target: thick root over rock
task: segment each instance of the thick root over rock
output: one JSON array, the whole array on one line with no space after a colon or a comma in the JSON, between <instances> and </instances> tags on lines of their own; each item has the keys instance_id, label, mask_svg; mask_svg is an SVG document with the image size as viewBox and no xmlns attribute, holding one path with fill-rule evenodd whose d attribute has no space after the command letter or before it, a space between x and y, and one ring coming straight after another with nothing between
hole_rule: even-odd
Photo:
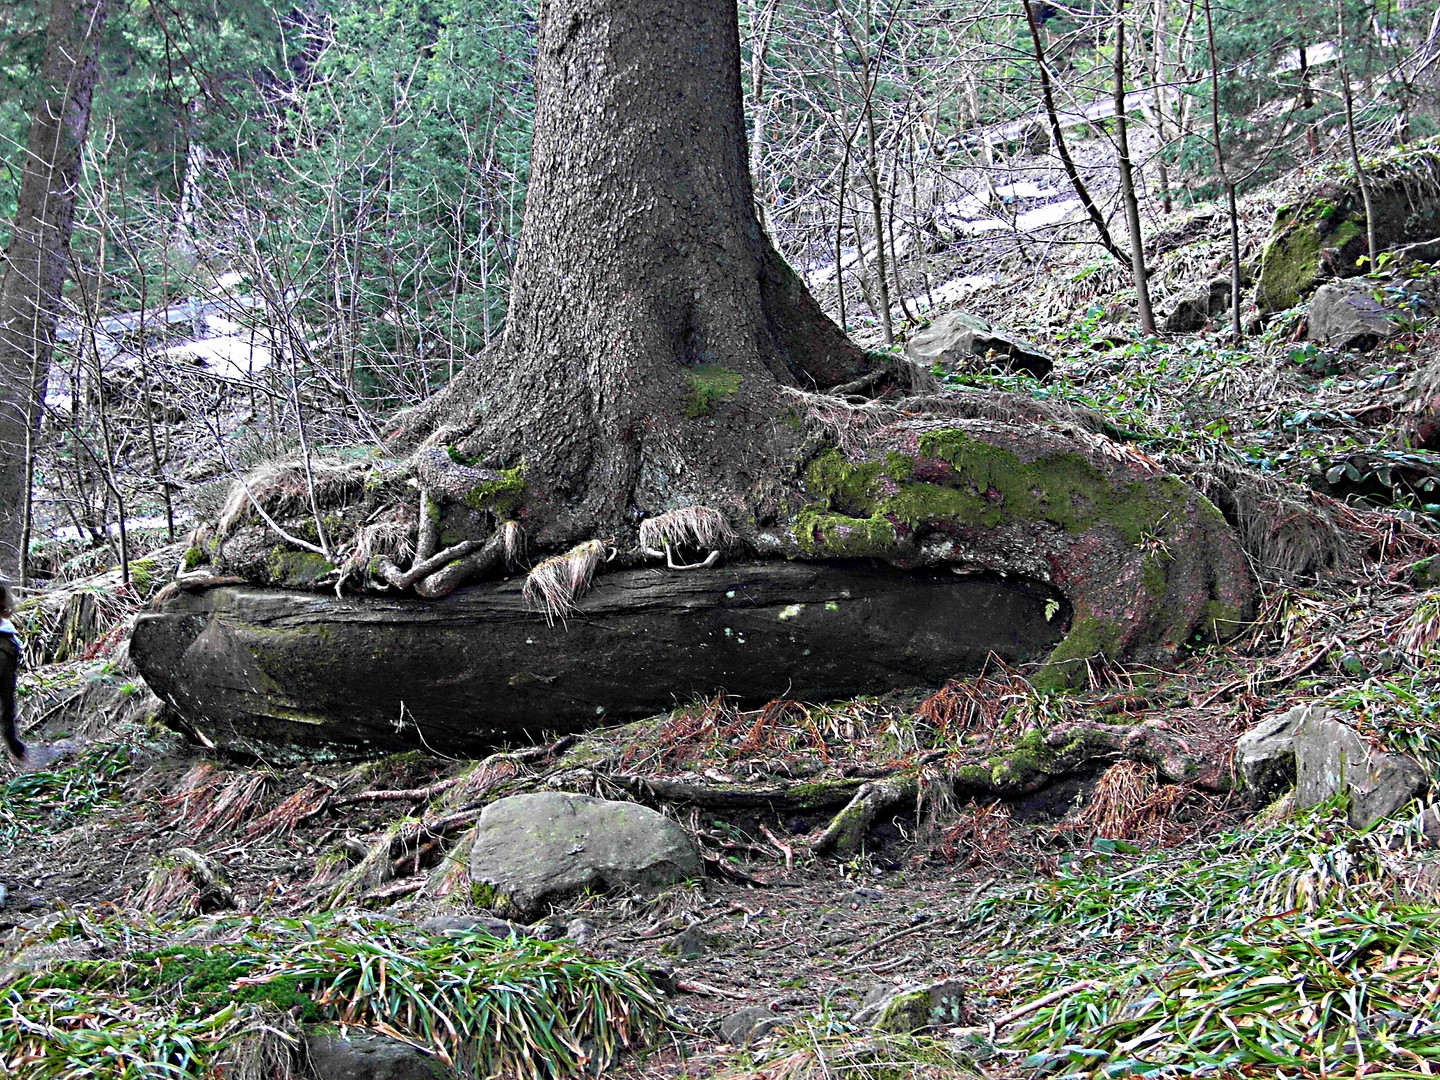
<instances>
[{"instance_id":1,"label":"thick root over rock","mask_svg":"<svg viewBox=\"0 0 1440 1080\"><path fill-rule=\"evenodd\" d=\"M548 621L567 615L605 563L631 566L662 556L670 569L701 569L733 550L797 559L878 559L901 568L948 566L958 572L1021 577L1056 588L1074 607L1067 635L1040 676L1041 683L1059 687L1079 680L1092 659L1166 661L1185 643L1235 633L1253 609L1256 585L1241 538L1201 490L1247 508L1265 493L1203 472L1187 483L1135 448L1109 439L1099 416L1009 394L936 393L895 402L849 403L839 397L787 390L779 396L814 435L800 454L798 476L777 461L774 474L756 481L748 496L718 491L713 506L638 507L630 520L613 522L613 539L589 539L537 563L526 577L525 596ZM546 501L528 491L523 468L491 470L432 443L403 464L371 463L361 499L351 467L324 474L325 501L333 511L307 531L302 510L319 502L298 490L302 477L293 467L238 494L218 538L201 544L201 558L257 583L316 589L351 582L361 587L410 590L433 599L515 563L523 546L522 525L544 520ZM1319 569L1334 562L1342 545L1318 508L1281 532L1257 530L1254 513L1235 513L1230 513L1267 559ZM245 524L240 508L296 512L286 525L309 549L297 552L263 524ZM347 558L337 567L309 542L328 535ZM355 502L343 507L331 502L348 492Z\"/></svg>"}]
</instances>

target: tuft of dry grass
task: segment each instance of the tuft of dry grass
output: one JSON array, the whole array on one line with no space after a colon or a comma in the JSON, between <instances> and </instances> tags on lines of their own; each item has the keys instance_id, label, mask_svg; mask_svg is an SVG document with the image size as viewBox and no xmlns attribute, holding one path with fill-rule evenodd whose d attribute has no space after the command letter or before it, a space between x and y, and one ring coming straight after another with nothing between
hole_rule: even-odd
<instances>
[{"instance_id":1,"label":"tuft of dry grass","mask_svg":"<svg viewBox=\"0 0 1440 1080\"><path fill-rule=\"evenodd\" d=\"M1192 796L1192 791L1182 785L1156 785L1153 767L1126 760L1115 763L1101 775L1089 801L1077 817L1062 828L1109 839L1132 841L1146 847L1166 846L1194 836L1195 827L1176 824L1175 812Z\"/></svg>"},{"instance_id":2,"label":"tuft of dry grass","mask_svg":"<svg viewBox=\"0 0 1440 1080\"><path fill-rule=\"evenodd\" d=\"M358 530L342 566L342 581L353 575L363 575L379 559L387 559L400 564L408 563L414 556L416 549L416 522L411 508L398 502L384 507L368 522Z\"/></svg>"},{"instance_id":3,"label":"tuft of dry grass","mask_svg":"<svg viewBox=\"0 0 1440 1080\"><path fill-rule=\"evenodd\" d=\"M344 462L337 459L315 458L310 461L308 475L304 460L291 460L268 463L251 472L244 480L233 485L220 513L217 529L221 538L228 536L253 515L256 502L268 514L276 520L311 513L310 477L314 477L314 503L322 510L336 508L351 502L363 492L369 466L362 462Z\"/></svg>"},{"instance_id":4,"label":"tuft of dry grass","mask_svg":"<svg viewBox=\"0 0 1440 1080\"><path fill-rule=\"evenodd\" d=\"M517 566L524 558L526 550L526 536L523 528L517 521L507 521L500 524L499 529L501 535L502 553L507 566Z\"/></svg>"},{"instance_id":5,"label":"tuft of dry grass","mask_svg":"<svg viewBox=\"0 0 1440 1080\"><path fill-rule=\"evenodd\" d=\"M1355 512L1338 501L1287 480L1261 474L1231 462L1217 461L1193 464L1175 459L1167 462L1217 506L1235 526L1242 547L1261 571L1288 581L1312 577L1350 565L1357 560L1366 534L1355 532Z\"/></svg>"},{"instance_id":6,"label":"tuft of dry grass","mask_svg":"<svg viewBox=\"0 0 1440 1080\"><path fill-rule=\"evenodd\" d=\"M702 551L724 550L738 538L720 511L702 506L691 506L649 518L642 522L639 529L639 545L648 555L659 557L671 554L674 549L696 549Z\"/></svg>"},{"instance_id":7,"label":"tuft of dry grass","mask_svg":"<svg viewBox=\"0 0 1440 1080\"><path fill-rule=\"evenodd\" d=\"M276 781L274 775L261 771L248 771L233 775L226 774L213 763L203 762L190 770L182 779L178 789L160 800L162 806L173 811L170 823L175 829L182 829L194 836L219 836L229 833L254 814L261 804L264 791Z\"/></svg>"},{"instance_id":8,"label":"tuft of dry grass","mask_svg":"<svg viewBox=\"0 0 1440 1080\"><path fill-rule=\"evenodd\" d=\"M1416 665L1433 659L1440 636L1440 592L1430 592L1420 598L1409 616L1393 637L1394 644Z\"/></svg>"},{"instance_id":9,"label":"tuft of dry grass","mask_svg":"<svg viewBox=\"0 0 1440 1080\"><path fill-rule=\"evenodd\" d=\"M1012 813L1008 804L996 800L981 804L973 804L960 810L951 824L943 830L934 850L948 861L963 861L967 866L996 868L1009 865L1015 844L1012 828Z\"/></svg>"},{"instance_id":10,"label":"tuft of dry grass","mask_svg":"<svg viewBox=\"0 0 1440 1080\"><path fill-rule=\"evenodd\" d=\"M589 588L596 570L613 555L613 548L604 540L590 540L577 545L565 553L547 559L530 570L522 590L523 598L544 615L548 624L574 610L576 597Z\"/></svg>"}]
</instances>

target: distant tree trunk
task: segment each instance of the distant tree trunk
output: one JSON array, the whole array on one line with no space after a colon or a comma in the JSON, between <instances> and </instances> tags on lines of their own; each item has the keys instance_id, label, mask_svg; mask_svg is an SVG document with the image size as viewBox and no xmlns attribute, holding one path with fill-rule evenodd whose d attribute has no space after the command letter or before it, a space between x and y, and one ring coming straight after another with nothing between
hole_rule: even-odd
<instances>
[{"instance_id":1,"label":"distant tree trunk","mask_svg":"<svg viewBox=\"0 0 1440 1080\"><path fill-rule=\"evenodd\" d=\"M1240 260L1240 242L1237 195L1237 184L1229 169L1223 143L1219 115L1219 63L1211 0L1204 0L1203 8L1206 28L1206 41L1210 64L1210 108L1211 140L1218 172L1226 195L1231 267L1231 295L1230 310L1231 334L1237 342L1243 335L1241 320L1241 300L1242 270Z\"/></svg>"},{"instance_id":2,"label":"distant tree trunk","mask_svg":"<svg viewBox=\"0 0 1440 1080\"><path fill-rule=\"evenodd\" d=\"M1113 240L1104 217L1085 184L1069 152L1060 120L1041 36L1038 18L1030 0L1022 0L1039 73L1042 101L1051 129L1054 146L1072 186L1095 227L1101 244L1119 263L1130 269L1132 260Z\"/></svg>"},{"instance_id":3,"label":"distant tree trunk","mask_svg":"<svg viewBox=\"0 0 1440 1080\"><path fill-rule=\"evenodd\" d=\"M87 136L91 101L96 80L98 43L110 0L52 0L39 91L28 138L13 230L6 252L5 274L0 284L0 572L23 576L25 560L21 542L26 526L27 456L39 411L55 337L76 204L81 149Z\"/></svg>"},{"instance_id":4,"label":"distant tree trunk","mask_svg":"<svg viewBox=\"0 0 1440 1080\"><path fill-rule=\"evenodd\" d=\"M1125 26L1123 0L1118 0L1116 8L1116 23L1113 96L1116 119L1117 153L1121 199L1125 210L1130 243L1131 272L1136 292L1138 313L1142 332L1152 336L1156 329L1150 295L1139 206L1130 152L1126 108Z\"/></svg>"},{"instance_id":5,"label":"distant tree trunk","mask_svg":"<svg viewBox=\"0 0 1440 1080\"><path fill-rule=\"evenodd\" d=\"M637 516L698 504L721 508L735 521L759 522L785 510L787 484L776 463L795 462L801 435L776 384L826 389L870 373L874 362L828 319L761 230L754 208L741 95L735 0L551 0L541 4L531 179L507 324L501 342L427 403L400 418L400 436L421 437L493 467L524 466L532 541L543 549L631 528Z\"/></svg>"},{"instance_id":6,"label":"distant tree trunk","mask_svg":"<svg viewBox=\"0 0 1440 1080\"><path fill-rule=\"evenodd\" d=\"M1163 211L1168 215L1173 209L1173 201L1165 153L1169 143L1167 118L1166 39L1168 32L1168 12L1166 0L1155 0L1152 34L1152 45L1147 55L1147 68L1153 90L1153 107L1156 133L1160 143L1160 149L1156 156L1157 176Z\"/></svg>"}]
</instances>

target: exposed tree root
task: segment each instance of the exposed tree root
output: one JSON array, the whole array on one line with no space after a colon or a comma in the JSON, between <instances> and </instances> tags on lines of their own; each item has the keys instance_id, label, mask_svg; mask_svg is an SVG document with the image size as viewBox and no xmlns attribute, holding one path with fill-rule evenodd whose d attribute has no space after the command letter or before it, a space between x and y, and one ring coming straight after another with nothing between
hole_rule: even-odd
<instances>
[{"instance_id":1,"label":"exposed tree root","mask_svg":"<svg viewBox=\"0 0 1440 1080\"><path fill-rule=\"evenodd\" d=\"M842 856L856 853L863 847L868 830L878 815L902 804L915 802L919 791L919 772L911 772L887 779L871 781L863 784L849 804L833 817L822 833L811 844L812 851L822 854L831 852Z\"/></svg>"}]
</instances>

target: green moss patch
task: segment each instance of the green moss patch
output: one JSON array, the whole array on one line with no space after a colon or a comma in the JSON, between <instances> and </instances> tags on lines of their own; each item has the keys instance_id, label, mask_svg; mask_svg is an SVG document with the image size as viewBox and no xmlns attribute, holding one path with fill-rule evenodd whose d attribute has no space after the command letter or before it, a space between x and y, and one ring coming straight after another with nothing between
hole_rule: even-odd
<instances>
[{"instance_id":1,"label":"green moss patch","mask_svg":"<svg viewBox=\"0 0 1440 1080\"><path fill-rule=\"evenodd\" d=\"M266 560L266 567L272 584L287 588L303 589L313 587L315 583L334 570L334 565L318 553L277 547Z\"/></svg>"},{"instance_id":2,"label":"green moss patch","mask_svg":"<svg viewBox=\"0 0 1440 1080\"><path fill-rule=\"evenodd\" d=\"M984 442L959 429L946 429L922 435L915 456L892 452L879 461L852 463L837 449L825 450L806 471L807 488L825 501L798 514L794 528L803 547L834 555L874 553L901 534L934 522L990 529L1015 521L1047 521L1074 535L1108 522L1132 545L1154 532L1174 505L1189 501L1182 481L1174 477L1118 483L1080 453L1049 454L1027 463L1009 451Z\"/></svg>"},{"instance_id":3,"label":"green moss patch","mask_svg":"<svg viewBox=\"0 0 1440 1080\"><path fill-rule=\"evenodd\" d=\"M485 509L501 515L510 514L523 503L526 491L523 466L499 471L499 478L478 483L464 498L465 504L473 509Z\"/></svg>"},{"instance_id":4,"label":"green moss patch","mask_svg":"<svg viewBox=\"0 0 1440 1080\"><path fill-rule=\"evenodd\" d=\"M717 403L731 399L740 391L743 377L739 371L719 364L700 364L686 372L691 391L691 395L684 415L694 418L708 413Z\"/></svg>"}]
</instances>

